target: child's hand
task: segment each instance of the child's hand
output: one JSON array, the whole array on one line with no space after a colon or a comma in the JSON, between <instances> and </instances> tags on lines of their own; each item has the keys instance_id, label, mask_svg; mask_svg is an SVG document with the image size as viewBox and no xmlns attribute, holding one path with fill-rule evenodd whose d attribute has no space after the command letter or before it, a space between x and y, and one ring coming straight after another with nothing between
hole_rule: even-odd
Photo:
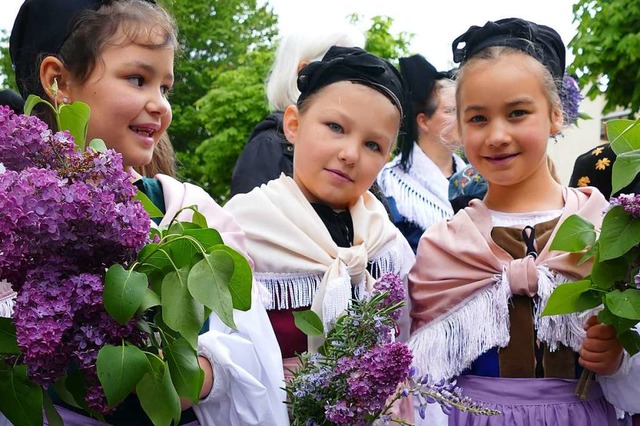
<instances>
[{"instance_id":1,"label":"child's hand","mask_svg":"<svg viewBox=\"0 0 640 426\"><path fill-rule=\"evenodd\" d=\"M598 323L596 316L591 316L585 324L586 335L579 353L579 362L583 367L600 375L611 375L618 371L623 357L623 349L618 339L614 327Z\"/></svg>"}]
</instances>

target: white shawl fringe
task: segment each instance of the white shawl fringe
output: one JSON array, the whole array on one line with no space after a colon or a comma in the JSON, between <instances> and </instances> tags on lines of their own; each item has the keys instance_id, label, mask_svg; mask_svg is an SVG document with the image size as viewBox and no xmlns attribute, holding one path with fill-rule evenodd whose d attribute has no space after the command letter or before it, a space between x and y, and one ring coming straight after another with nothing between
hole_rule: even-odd
<instances>
[{"instance_id":1,"label":"white shawl fringe","mask_svg":"<svg viewBox=\"0 0 640 426\"><path fill-rule=\"evenodd\" d=\"M435 383L442 379L449 379L459 374L471 365L481 354L494 347L506 347L510 341L509 302L512 292L505 272L500 276L495 276L496 284L477 292L446 314L414 332L409 341L409 346L414 355L414 363L422 374L428 374L430 382ZM584 314L577 314L550 316L541 316L551 293L559 285L573 280L559 274L554 273L544 266L538 266L538 292L539 300L534 307L534 322L538 339L545 342L551 351L557 350L560 343L576 351L580 348L585 333L582 327Z\"/></svg>"}]
</instances>

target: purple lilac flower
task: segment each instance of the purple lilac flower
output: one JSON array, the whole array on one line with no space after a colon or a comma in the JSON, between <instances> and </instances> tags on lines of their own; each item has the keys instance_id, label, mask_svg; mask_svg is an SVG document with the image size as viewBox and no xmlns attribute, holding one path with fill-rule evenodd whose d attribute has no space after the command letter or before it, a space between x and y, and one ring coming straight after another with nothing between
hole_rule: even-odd
<instances>
[{"instance_id":1,"label":"purple lilac flower","mask_svg":"<svg viewBox=\"0 0 640 426\"><path fill-rule=\"evenodd\" d=\"M574 78L567 74L566 73L563 79L562 89L560 92L560 97L563 109L563 117L565 125L571 125L576 123L579 115L579 105L583 98L578 84Z\"/></svg>"},{"instance_id":2,"label":"purple lilac flower","mask_svg":"<svg viewBox=\"0 0 640 426\"><path fill-rule=\"evenodd\" d=\"M632 194L621 194L616 197L611 197L610 202L611 207L618 206L622 206L627 214L631 216L636 219L640 219L640 195Z\"/></svg>"},{"instance_id":3,"label":"purple lilac flower","mask_svg":"<svg viewBox=\"0 0 640 426\"><path fill-rule=\"evenodd\" d=\"M7 107L0 107L0 161L7 169L0 177L0 279L7 279L18 293L14 312L17 340L30 378L45 388L60 378L74 363L83 372L88 386L86 400L90 407L104 413L108 411L106 400L96 374L97 353L105 344L120 344L123 339L134 344L143 344L144 334L135 328L136 318L122 326L108 315L103 306L103 276L106 268L114 263L128 264L148 241L150 221L141 204L133 199L136 191L123 167L121 155L111 150L101 154L92 150L77 151L68 132L52 133L43 122L34 117L13 115Z\"/></svg>"},{"instance_id":4,"label":"purple lilac flower","mask_svg":"<svg viewBox=\"0 0 640 426\"><path fill-rule=\"evenodd\" d=\"M378 279L374 285L374 289L378 292L387 292L388 294L384 301L383 306L390 306L405 300L405 289L402 281L398 275L394 273L387 273ZM389 315L397 322L402 314L401 309L397 309Z\"/></svg>"},{"instance_id":5,"label":"purple lilac flower","mask_svg":"<svg viewBox=\"0 0 640 426\"><path fill-rule=\"evenodd\" d=\"M334 379L340 380L346 376L347 390L342 400L328 407L326 412L327 418L337 424L347 424L334 421L354 413L355 419L364 421L367 417L380 412L385 406L387 399L395 392L398 385L408 377L410 365L412 361L412 355L405 343L393 342L381 346L375 347L365 352L361 356L343 357L339 359L333 373ZM348 424L359 424L349 417L351 420ZM344 407L348 407L348 413Z\"/></svg>"}]
</instances>

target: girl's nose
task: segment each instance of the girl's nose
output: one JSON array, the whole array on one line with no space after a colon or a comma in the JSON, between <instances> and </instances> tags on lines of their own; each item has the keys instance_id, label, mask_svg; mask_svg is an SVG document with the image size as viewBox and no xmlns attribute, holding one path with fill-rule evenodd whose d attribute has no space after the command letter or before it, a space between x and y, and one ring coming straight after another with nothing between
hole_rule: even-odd
<instances>
[{"instance_id":1,"label":"girl's nose","mask_svg":"<svg viewBox=\"0 0 640 426\"><path fill-rule=\"evenodd\" d=\"M340 160L349 165L355 164L358 158L359 154L358 150L359 148L358 144L355 141L349 140L348 141L344 141L338 153L338 156Z\"/></svg>"},{"instance_id":2,"label":"girl's nose","mask_svg":"<svg viewBox=\"0 0 640 426\"><path fill-rule=\"evenodd\" d=\"M494 122L490 125L488 137L486 143L491 146L498 146L502 145L507 144L511 141L511 137L508 130L508 126L503 123L498 122Z\"/></svg>"},{"instance_id":3,"label":"girl's nose","mask_svg":"<svg viewBox=\"0 0 640 426\"><path fill-rule=\"evenodd\" d=\"M156 115L164 116L169 112L171 108L169 102L165 96L160 92L151 94L146 106L149 113Z\"/></svg>"}]
</instances>

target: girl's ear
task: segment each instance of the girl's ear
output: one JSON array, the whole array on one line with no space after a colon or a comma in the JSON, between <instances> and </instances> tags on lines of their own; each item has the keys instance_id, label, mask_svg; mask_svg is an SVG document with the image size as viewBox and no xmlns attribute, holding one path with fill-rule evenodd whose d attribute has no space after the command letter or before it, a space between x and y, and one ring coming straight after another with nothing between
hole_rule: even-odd
<instances>
[{"instance_id":1,"label":"girl's ear","mask_svg":"<svg viewBox=\"0 0 640 426\"><path fill-rule=\"evenodd\" d=\"M284 113L283 122L283 128L285 135L287 139L290 143L295 145L298 135L299 125L300 113L296 105L291 105L286 108Z\"/></svg>"},{"instance_id":2,"label":"girl's ear","mask_svg":"<svg viewBox=\"0 0 640 426\"><path fill-rule=\"evenodd\" d=\"M43 60L40 66L40 82L46 94L50 101L54 101L58 104L72 102L69 85L70 74L59 59L53 56L46 56ZM57 82L58 89L57 93L54 94L54 82Z\"/></svg>"},{"instance_id":3,"label":"girl's ear","mask_svg":"<svg viewBox=\"0 0 640 426\"><path fill-rule=\"evenodd\" d=\"M562 112L556 109L552 112L551 121L551 136L557 135L558 134L562 131L563 123L563 116Z\"/></svg>"},{"instance_id":4,"label":"girl's ear","mask_svg":"<svg viewBox=\"0 0 640 426\"><path fill-rule=\"evenodd\" d=\"M429 119L425 113L419 113L416 117L416 124L421 134L422 133L428 133L429 131Z\"/></svg>"},{"instance_id":5,"label":"girl's ear","mask_svg":"<svg viewBox=\"0 0 640 426\"><path fill-rule=\"evenodd\" d=\"M305 66L309 64L309 61L300 61L297 68L297 72L301 72L299 71Z\"/></svg>"}]
</instances>

